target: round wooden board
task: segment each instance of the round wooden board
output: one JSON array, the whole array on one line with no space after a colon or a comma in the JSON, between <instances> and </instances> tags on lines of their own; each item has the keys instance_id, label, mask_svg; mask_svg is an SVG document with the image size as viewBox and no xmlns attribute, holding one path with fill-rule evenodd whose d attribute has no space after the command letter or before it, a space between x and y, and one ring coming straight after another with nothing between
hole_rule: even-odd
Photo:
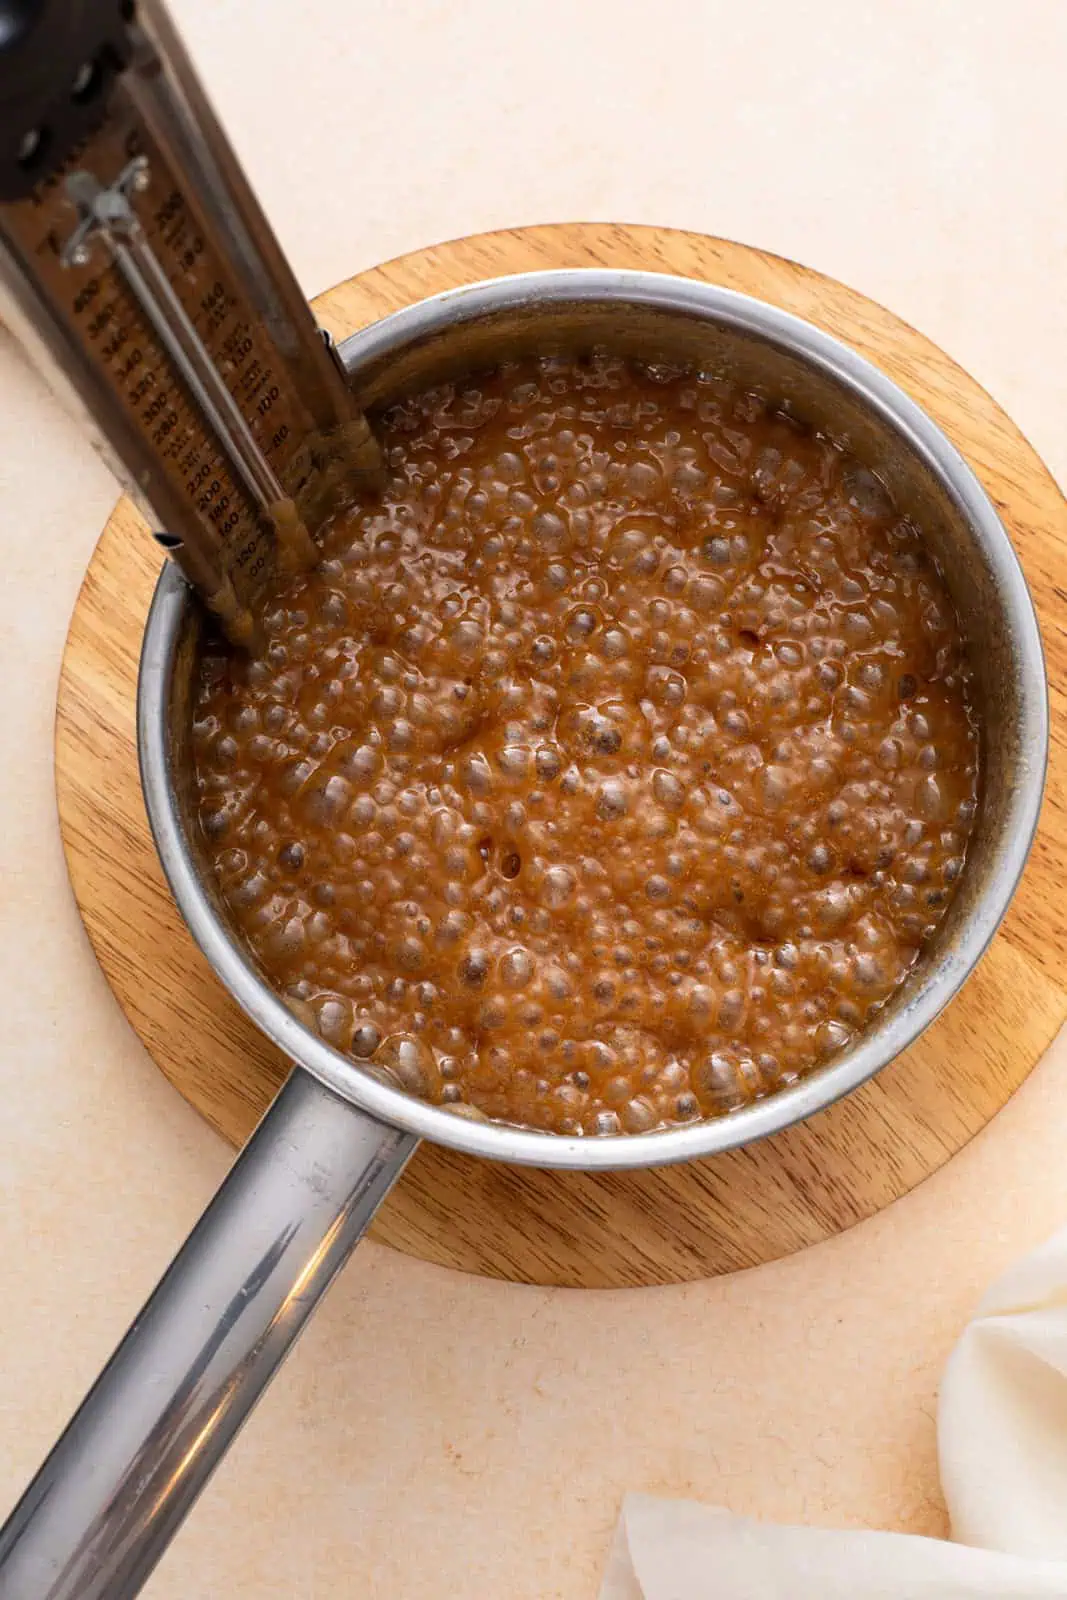
<instances>
[{"instance_id":1,"label":"round wooden board","mask_svg":"<svg viewBox=\"0 0 1067 1600\"><path fill-rule=\"evenodd\" d=\"M401 1250L463 1270L540 1284L611 1287L677 1282L751 1266L811 1244L872 1214L932 1173L990 1119L1019 1085L1067 1015L1065 940L1057 902L1067 875L1067 633L1067 508L1053 480L1024 438L984 391L930 342L875 303L792 262L726 241L666 230L598 225L559 225L468 238L415 253L369 271L320 297L318 317L337 338L423 296L466 282L525 269L570 266L638 267L688 275L754 294L826 328L876 362L926 408L969 459L994 499L1019 550L1042 620L1052 688L1052 746L1047 799L1034 855L1009 917L976 976L918 1046L851 1097L806 1124L750 1149L683 1167L599 1176L505 1168L423 1145L374 1224L375 1237ZM157 864L141 801L133 734L138 646L160 558L135 511L122 501L101 536L72 619L57 701L56 770L61 828L74 891L97 956L130 1021L161 1068L187 1099L234 1145L245 1140L285 1076L286 1063L247 1021L215 980L179 918Z\"/></svg>"}]
</instances>

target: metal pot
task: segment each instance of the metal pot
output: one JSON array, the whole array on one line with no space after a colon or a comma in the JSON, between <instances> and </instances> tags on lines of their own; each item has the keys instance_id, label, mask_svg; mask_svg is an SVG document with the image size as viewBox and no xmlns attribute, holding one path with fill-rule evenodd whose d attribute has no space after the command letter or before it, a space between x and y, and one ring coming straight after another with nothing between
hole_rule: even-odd
<instances>
[{"instance_id":1,"label":"metal pot","mask_svg":"<svg viewBox=\"0 0 1067 1600\"><path fill-rule=\"evenodd\" d=\"M885 476L899 505L918 517L941 563L971 646L983 714L983 789L966 868L949 912L908 980L859 1039L798 1085L721 1119L638 1136L575 1139L467 1119L387 1087L307 1030L271 990L228 925L200 852L189 802L190 683L201 619L183 580L172 566L160 578L144 638L139 689L138 734L144 797L161 860L182 915L221 981L253 1020L293 1060L295 1069L193 1233L0 1534L0 1594L8 1600L132 1595L139 1589L230 1441L422 1137L476 1156L514 1163L589 1170L652 1165L706 1157L782 1130L855 1089L909 1045L951 999L976 964L1007 909L1030 847L1040 807L1048 740L1046 683L1039 632L1026 584L1002 524L971 470L931 420L878 370L816 328L757 301L704 283L647 273L593 270L530 273L446 293L387 318L349 340L340 352L363 403L374 409L402 393L516 353L606 345L621 352L720 367L786 401Z\"/></svg>"}]
</instances>

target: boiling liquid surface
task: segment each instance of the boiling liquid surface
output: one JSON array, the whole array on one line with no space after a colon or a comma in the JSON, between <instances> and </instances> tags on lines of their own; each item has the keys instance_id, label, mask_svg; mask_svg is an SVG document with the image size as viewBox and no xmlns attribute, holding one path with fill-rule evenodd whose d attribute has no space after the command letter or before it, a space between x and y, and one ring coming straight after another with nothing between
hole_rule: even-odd
<instances>
[{"instance_id":1,"label":"boiling liquid surface","mask_svg":"<svg viewBox=\"0 0 1067 1600\"><path fill-rule=\"evenodd\" d=\"M918 527L900 514L875 476L825 438L729 382L600 357L515 364L396 406L380 427L390 478L382 501L334 522L319 569L290 583L264 620L269 648L258 661L216 646L203 659L193 733L201 823L228 912L275 987L324 1038L391 1082L452 1109L570 1135L639 1132L724 1113L793 1081L843 1047L903 980L952 899L976 809L978 751L969 672L956 615Z\"/></svg>"}]
</instances>

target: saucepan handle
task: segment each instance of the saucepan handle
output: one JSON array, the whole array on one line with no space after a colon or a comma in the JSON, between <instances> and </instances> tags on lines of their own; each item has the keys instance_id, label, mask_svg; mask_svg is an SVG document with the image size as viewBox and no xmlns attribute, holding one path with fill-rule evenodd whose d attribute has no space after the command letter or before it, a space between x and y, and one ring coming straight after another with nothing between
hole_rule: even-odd
<instances>
[{"instance_id":1,"label":"saucepan handle","mask_svg":"<svg viewBox=\"0 0 1067 1600\"><path fill-rule=\"evenodd\" d=\"M362 1235L417 1144L415 1137L375 1121L296 1068L195 1228L0 1533L0 1598L11 1600L121 1600L139 1591L235 1434L296 1339L321 1296Z\"/></svg>"}]
</instances>

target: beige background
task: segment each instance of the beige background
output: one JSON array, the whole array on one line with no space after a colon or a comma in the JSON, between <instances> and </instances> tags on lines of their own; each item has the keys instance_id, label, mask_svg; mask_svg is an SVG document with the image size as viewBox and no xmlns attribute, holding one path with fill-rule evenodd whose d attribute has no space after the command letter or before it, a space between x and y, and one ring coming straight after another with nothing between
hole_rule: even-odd
<instances>
[{"instance_id":1,"label":"beige background","mask_svg":"<svg viewBox=\"0 0 1067 1600\"><path fill-rule=\"evenodd\" d=\"M174 9L226 123L309 294L375 261L445 236L519 223L578 218L655 222L721 233L799 258L880 299L942 344L1008 408L1062 479L1067 478L1067 8L1057 0L770 0L509 0L174 0ZM510 1288L447 1273L368 1245L360 1250L147 1589L158 1600L225 1594L235 1597L592 1600L621 1495L627 1488L691 1495L766 1517L943 1531L933 1445L938 1368L983 1284L1007 1261L1067 1219L1067 1046L967 1151L911 1197L841 1239L765 1269L683 1289L599 1294ZM0 554L0 673L7 711L0 733L0 1105L0 1507L11 1503L223 1173L229 1154L162 1080L123 1021L92 958L67 888L54 813L50 728L63 634L84 565L116 491L106 473L7 343L0 343Z\"/></svg>"}]
</instances>

